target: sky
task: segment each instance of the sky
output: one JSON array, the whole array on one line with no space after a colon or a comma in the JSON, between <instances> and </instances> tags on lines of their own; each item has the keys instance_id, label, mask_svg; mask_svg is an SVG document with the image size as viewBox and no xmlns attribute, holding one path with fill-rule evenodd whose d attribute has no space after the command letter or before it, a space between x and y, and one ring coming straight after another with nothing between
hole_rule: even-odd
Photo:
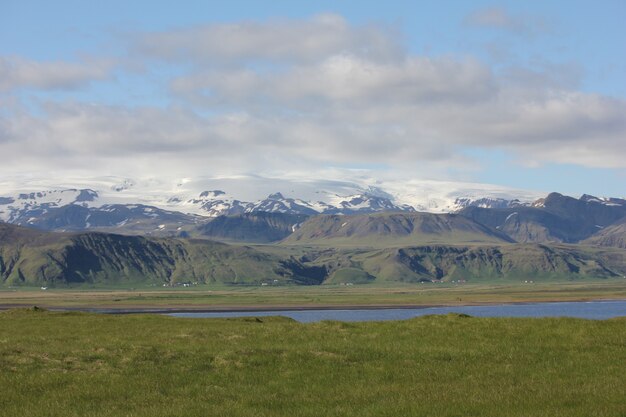
<instances>
[{"instance_id":1,"label":"sky","mask_svg":"<svg viewBox=\"0 0 626 417\"><path fill-rule=\"evenodd\" d=\"M398 181L417 179L480 182L539 191L626 197L626 4L623 0L575 1L332 1L120 1L109 2L0 0L0 175L54 178L107 175L172 178L250 174L287 178L291 176L345 179L358 174Z\"/></svg>"}]
</instances>

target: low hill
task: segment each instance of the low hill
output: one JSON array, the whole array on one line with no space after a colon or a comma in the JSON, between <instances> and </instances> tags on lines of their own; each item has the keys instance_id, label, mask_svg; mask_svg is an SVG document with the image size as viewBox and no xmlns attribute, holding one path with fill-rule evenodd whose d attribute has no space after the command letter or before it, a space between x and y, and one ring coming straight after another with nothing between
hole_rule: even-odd
<instances>
[{"instance_id":1,"label":"low hill","mask_svg":"<svg viewBox=\"0 0 626 417\"><path fill-rule=\"evenodd\" d=\"M118 285L134 283L173 284L187 282L220 282L236 284L257 283L269 281L292 282L303 284L320 283L325 276L319 269L306 267L295 261L260 252L244 246L232 246L204 240L162 239L99 233L66 234L38 232L11 225L0 224L0 280L5 285L42 285L95 284Z\"/></svg>"},{"instance_id":2,"label":"low hill","mask_svg":"<svg viewBox=\"0 0 626 417\"><path fill-rule=\"evenodd\" d=\"M455 246L434 244L411 247L375 249L340 249L336 250L322 249L316 254L312 251L305 260L311 265L324 265L327 269L329 277L325 282L346 282L361 283L374 281L381 282L459 281L476 282L512 281L529 280L539 282L549 280L561 281L565 280L622 278L626 272L626 251L620 250L597 251L587 248L575 246L551 246L535 244L491 245L461 245Z\"/></svg>"},{"instance_id":3,"label":"low hill","mask_svg":"<svg viewBox=\"0 0 626 417\"><path fill-rule=\"evenodd\" d=\"M626 272L626 251L618 248L587 248L580 246L525 244L477 244L453 245L436 243L408 246L356 247L348 245L338 248L320 245L309 247L261 246L257 249L239 245L230 245L211 241L173 238L151 238L99 233L68 234L37 231L0 223L0 286L39 286L62 287L70 285L119 286L152 285L174 285L184 283L260 284L265 283L322 284L359 283L394 281L416 282L425 281L564 280L622 278ZM384 222L367 226L374 229L383 228L388 234L367 235L350 240L350 233L342 242L371 242L382 237L391 241L406 241L434 230L437 236L447 236L439 229L450 230L450 218L411 220L412 231L405 230L404 238L396 228L409 228L406 218L391 216L397 224L384 217ZM473 228L463 229L459 226L467 223L452 223L456 225L447 235L472 237L481 236ZM346 228L351 219L341 216L340 230ZM331 230L329 239L321 242L335 242ZM353 231L367 230L366 223Z\"/></svg>"},{"instance_id":4,"label":"low hill","mask_svg":"<svg viewBox=\"0 0 626 417\"><path fill-rule=\"evenodd\" d=\"M304 215L263 212L249 213L227 216L220 216L199 227L196 231L201 236L219 240L228 240L261 243L275 242L283 239L292 233L297 225L305 221L309 216Z\"/></svg>"},{"instance_id":5,"label":"low hill","mask_svg":"<svg viewBox=\"0 0 626 417\"><path fill-rule=\"evenodd\" d=\"M568 247L551 247L543 245L524 244L493 247L477 247L427 246L384 251L377 257L370 257L364 263L364 269L369 273L386 280L402 277L405 281L436 280L450 281L455 280L482 281L503 280L545 280L617 278L623 275L624 266L622 261L615 263L608 259L580 249Z\"/></svg>"},{"instance_id":6,"label":"low hill","mask_svg":"<svg viewBox=\"0 0 626 417\"><path fill-rule=\"evenodd\" d=\"M329 215L316 216L303 223L296 231L283 241L284 244L304 244L325 245L358 246L370 247L419 245L429 243L448 243L452 244L467 243L509 243L514 241L504 234L459 215L451 214L438 214L416 212L412 213L385 213L365 215L351 215L347 216Z\"/></svg>"}]
</instances>

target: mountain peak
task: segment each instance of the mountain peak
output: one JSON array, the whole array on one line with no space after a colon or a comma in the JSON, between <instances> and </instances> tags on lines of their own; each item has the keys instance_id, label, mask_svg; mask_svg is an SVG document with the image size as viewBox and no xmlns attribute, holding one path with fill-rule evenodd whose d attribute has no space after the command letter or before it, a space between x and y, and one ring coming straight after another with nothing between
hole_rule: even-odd
<instances>
[{"instance_id":1,"label":"mountain peak","mask_svg":"<svg viewBox=\"0 0 626 417\"><path fill-rule=\"evenodd\" d=\"M78 202L89 202L93 201L98 198L99 194L95 191L90 189L82 189L81 191L80 189L78 196L77 196L75 201Z\"/></svg>"},{"instance_id":2,"label":"mountain peak","mask_svg":"<svg viewBox=\"0 0 626 417\"><path fill-rule=\"evenodd\" d=\"M559 198L563 198L564 196L563 194L556 192L552 192L548 194L545 199L547 200Z\"/></svg>"},{"instance_id":3,"label":"mountain peak","mask_svg":"<svg viewBox=\"0 0 626 417\"><path fill-rule=\"evenodd\" d=\"M583 194L580 198L581 201L589 202L591 201L596 202L600 202L601 200L595 196L588 194Z\"/></svg>"},{"instance_id":4,"label":"mountain peak","mask_svg":"<svg viewBox=\"0 0 626 417\"><path fill-rule=\"evenodd\" d=\"M618 198L608 198L604 197L600 198L587 194L583 194L580 198L580 200L589 203L597 203L605 205L614 206L622 206L626 204L626 200Z\"/></svg>"},{"instance_id":5,"label":"mountain peak","mask_svg":"<svg viewBox=\"0 0 626 417\"><path fill-rule=\"evenodd\" d=\"M205 197L215 197L226 194L224 191L220 190L207 190L209 191L204 191L200 193L200 198Z\"/></svg>"}]
</instances>

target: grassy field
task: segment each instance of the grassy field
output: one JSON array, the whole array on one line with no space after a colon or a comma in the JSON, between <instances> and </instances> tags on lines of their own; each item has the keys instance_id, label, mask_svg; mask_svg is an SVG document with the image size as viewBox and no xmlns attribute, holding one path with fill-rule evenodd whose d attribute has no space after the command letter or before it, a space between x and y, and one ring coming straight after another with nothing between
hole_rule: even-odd
<instances>
[{"instance_id":1,"label":"grassy field","mask_svg":"<svg viewBox=\"0 0 626 417\"><path fill-rule=\"evenodd\" d=\"M290 416L568 416L626 416L624 365L626 361L626 320L593 321L572 319L481 319L454 315L421 317L405 321L354 323L324 322L303 325L284 318L210 319L184 319L151 315L116 316L81 313L55 313L30 310L10 310L0 314L0 416Z\"/></svg>"},{"instance_id":2,"label":"grassy field","mask_svg":"<svg viewBox=\"0 0 626 417\"><path fill-rule=\"evenodd\" d=\"M246 286L204 285L188 288L170 288L148 287L133 289L51 289L44 291L37 289L12 289L0 290L0 307L37 306L51 308L86 308L141 309L153 308L166 309L212 309L286 307L403 306L462 305L492 303L566 301L604 299L626 299L626 279L617 280L526 284L513 283L491 284L453 284L449 283L407 284L397 283L354 285L292 286Z\"/></svg>"}]
</instances>

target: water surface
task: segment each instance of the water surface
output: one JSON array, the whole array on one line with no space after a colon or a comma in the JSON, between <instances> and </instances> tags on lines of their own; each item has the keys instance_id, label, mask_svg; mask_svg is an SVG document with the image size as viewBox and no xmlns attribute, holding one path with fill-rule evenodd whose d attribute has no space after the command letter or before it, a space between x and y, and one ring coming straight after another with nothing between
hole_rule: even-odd
<instances>
[{"instance_id":1,"label":"water surface","mask_svg":"<svg viewBox=\"0 0 626 417\"><path fill-rule=\"evenodd\" d=\"M254 317L271 316L282 316L289 317L300 322L313 322L325 320L356 321L404 320L423 315L457 313L466 314L477 317L568 317L590 319L606 319L615 317L626 316L626 300L615 300L612 301L564 302L468 306L389 309L321 310L305 310L301 311L291 310L278 311L214 312L198 312L170 313L169 316L192 318Z\"/></svg>"}]
</instances>

